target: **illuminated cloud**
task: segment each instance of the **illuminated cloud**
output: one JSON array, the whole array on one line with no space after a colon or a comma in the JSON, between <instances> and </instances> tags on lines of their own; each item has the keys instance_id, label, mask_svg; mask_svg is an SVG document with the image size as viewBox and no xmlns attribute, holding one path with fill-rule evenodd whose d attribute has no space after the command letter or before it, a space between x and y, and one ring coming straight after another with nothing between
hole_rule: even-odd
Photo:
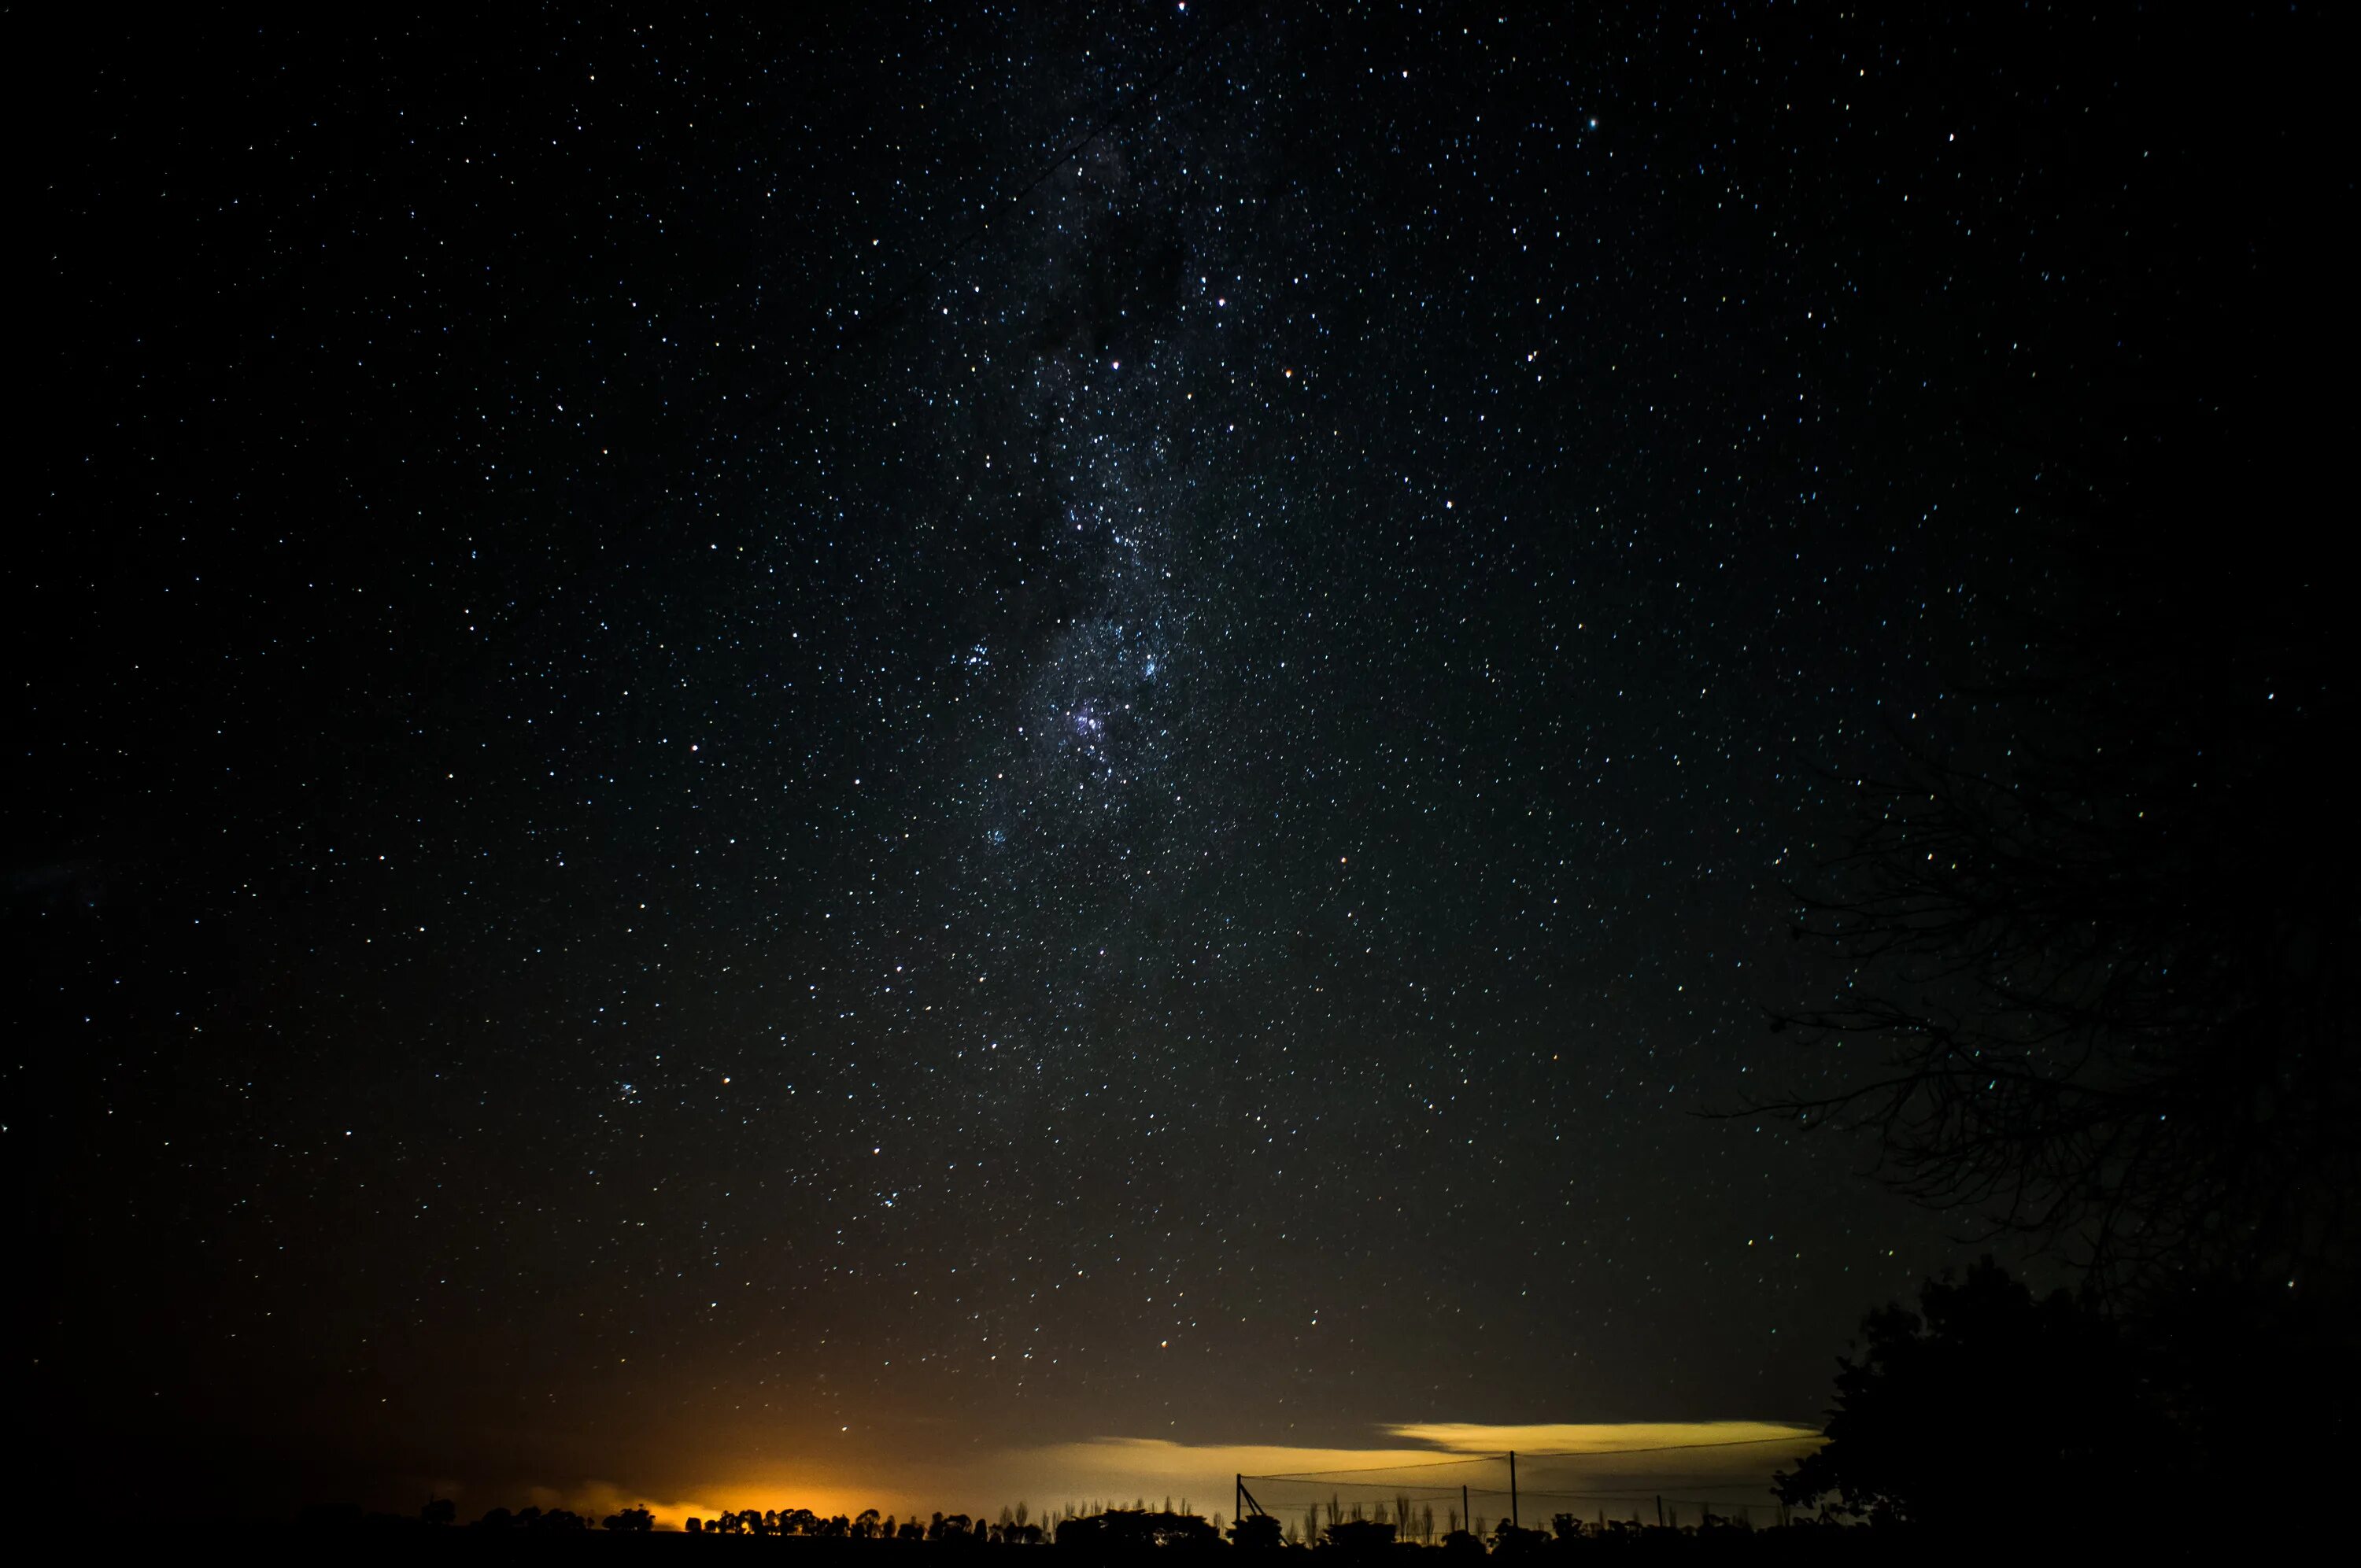
<instances>
[{"instance_id":1,"label":"illuminated cloud","mask_svg":"<svg viewBox=\"0 0 2361 1568\"><path fill-rule=\"evenodd\" d=\"M1522 1491L1543 1502L1569 1508L1576 1497L1622 1496L1662 1483L1692 1492L1766 1500L1769 1476L1821 1441L1816 1430L1789 1423L1725 1420L1697 1422L1485 1424L1470 1423L1395 1423L1380 1429L1393 1442L1360 1447L1303 1447L1267 1444L1188 1444L1158 1439L1111 1437L996 1453L960 1480L997 1500L1023 1497L1054 1508L1067 1501L1188 1498L1202 1512L1229 1509L1235 1476L1290 1478L1254 1488L1265 1506L1277 1510L1312 1491L1455 1488L1466 1481L1473 1492L1494 1497L1508 1485L1505 1464L1459 1464L1519 1451Z\"/></svg>"},{"instance_id":2,"label":"illuminated cloud","mask_svg":"<svg viewBox=\"0 0 2361 1568\"><path fill-rule=\"evenodd\" d=\"M1561 1423L1492 1425L1471 1423L1402 1423L1384 1428L1391 1435L1422 1446L1460 1453L1487 1454L1512 1451L1533 1455L1611 1453L1639 1450L1718 1447L1818 1441L1816 1430L1792 1423L1749 1420L1720 1420L1697 1422Z\"/></svg>"},{"instance_id":3,"label":"illuminated cloud","mask_svg":"<svg viewBox=\"0 0 2361 1568\"><path fill-rule=\"evenodd\" d=\"M1767 1503L1769 1476L1821 1441L1815 1430L1787 1423L1725 1420L1689 1422L1482 1424L1452 1422L1388 1423L1368 1446L1187 1443L1162 1439L1115 1436L965 1453L906 1452L873 1468L808 1463L741 1473L676 1488L670 1502L600 1480L568 1488L533 1487L529 1499L543 1508L566 1507L596 1519L631 1506L646 1507L663 1529L733 1509L806 1508L824 1517L871 1508L905 1517L939 1511L996 1519L1002 1507L1027 1501L1033 1519L1048 1521L1062 1508L1188 1502L1198 1513L1232 1512L1234 1479L1242 1475L1263 1506L1290 1519L1315 1499L1389 1501L1402 1494L1431 1500L1440 1519L1466 1485L1471 1511L1488 1519L1508 1513L1505 1452L1517 1451L1526 1523L1559 1511L1626 1510L1617 1500L1655 1495Z\"/></svg>"}]
</instances>

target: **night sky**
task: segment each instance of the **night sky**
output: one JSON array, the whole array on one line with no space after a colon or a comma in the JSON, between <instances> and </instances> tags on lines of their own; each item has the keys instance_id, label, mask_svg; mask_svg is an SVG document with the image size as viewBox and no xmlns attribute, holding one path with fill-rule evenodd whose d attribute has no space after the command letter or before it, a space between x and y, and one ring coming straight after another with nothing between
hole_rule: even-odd
<instances>
[{"instance_id":1,"label":"night sky","mask_svg":"<svg viewBox=\"0 0 2361 1568\"><path fill-rule=\"evenodd\" d=\"M2345 363L2314 361L2351 309L2323 15L2284 6L2183 32L2158 12L2007 7L1949 20L1803 5L1686 12L1164 5L696 22L540 12L484 23L88 23L40 49L18 126L12 749L6 1146L20 1179L16 1366L76 1493L387 1503L456 1490L462 1511L602 1482L632 1497L990 1506L1065 1482L1026 1456L1100 1438L1358 1450L1401 1423L1814 1421L1859 1314L1971 1249L1864 1178L1861 1144L1699 1114L1835 1069L1765 1023L1845 983L1790 939L1791 885L1843 843L1861 776L2057 620L2096 616L2117 570L2216 579L2310 547L2273 485L2343 440Z\"/></svg>"}]
</instances>

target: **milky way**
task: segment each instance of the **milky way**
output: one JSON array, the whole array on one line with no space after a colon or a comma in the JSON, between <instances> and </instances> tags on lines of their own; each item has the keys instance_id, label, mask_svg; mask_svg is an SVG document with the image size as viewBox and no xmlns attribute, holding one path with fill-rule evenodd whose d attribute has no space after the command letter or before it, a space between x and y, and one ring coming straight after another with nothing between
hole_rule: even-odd
<instances>
[{"instance_id":1,"label":"milky way","mask_svg":"<svg viewBox=\"0 0 2361 1568\"><path fill-rule=\"evenodd\" d=\"M126 135L80 143L45 194L56 385L21 755L43 798L19 832L16 908L53 988L29 1022L59 1297L43 1342L77 1410L334 1454L334 1477L714 1475L754 1460L857 1475L916 1453L1105 1435L1352 1444L1380 1422L1811 1418L1858 1312L1957 1255L1944 1228L1859 1179L1860 1147L1713 1112L1804 1071L1764 1013L1842 984L1788 942L1792 882L1836 845L1890 728L1956 711L1960 675L2070 586L2064 543L2122 466L2153 378L2235 337L2190 302L2299 222L2239 193L2237 145L2114 67L2110 29L2025 17L1991 28L1855 16L1539 18L1154 7L1056 24L972 10L821 29L547 21L489 35L92 40L59 91Z\"/></svg>"}]
</instances>

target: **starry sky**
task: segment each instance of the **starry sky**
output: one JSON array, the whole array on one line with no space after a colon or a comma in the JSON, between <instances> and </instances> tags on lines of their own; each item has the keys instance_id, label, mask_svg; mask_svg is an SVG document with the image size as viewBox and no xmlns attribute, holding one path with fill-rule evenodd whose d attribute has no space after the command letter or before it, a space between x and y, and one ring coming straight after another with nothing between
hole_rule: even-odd
<instances>
[{"instance_id":1,"label":"starry sky","mask_svg":"<svg viewBox=\"0 0 2361 1568\"><path fill-rule=\"evenodd\" d=\"M1829 1070L1764 1021L1845 982L1789 940L1790 885L1844 841L1856 777L2051 618L2088 615L2126 563L2210 575L2303 543L2270 484L2330 439L2316 334L2343 313L2320 16L2263 9L2201 35L2138 8L2000 7L1949 19L1811 5L1697 10L1123 5L642 19L76 23L21 115L13 747L9 1126L31 1291L13 1339L76 1486L250 1498L516 1501L523 1486L998 1504L1034 1454L1098 1441L1355 1452L1415 1424L1813 1421L1857 1317L1963 1251L1864 1177L1861 1145L1699 1113ZM2205 523L2192 544L2141 510L2164 495Z\"/></svg>"}]
</instances>

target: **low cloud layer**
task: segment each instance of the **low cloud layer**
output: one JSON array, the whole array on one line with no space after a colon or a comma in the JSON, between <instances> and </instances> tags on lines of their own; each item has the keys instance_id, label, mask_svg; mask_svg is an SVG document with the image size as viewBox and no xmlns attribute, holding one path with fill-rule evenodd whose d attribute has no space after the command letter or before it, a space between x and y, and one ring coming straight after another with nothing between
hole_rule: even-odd
<instances>
[{"instance_id":1,"label":"low cloud layer","mask_svg":"<svg viewBox=\"0 0 2361 1568\"><path fill-rule=\"evenodd\" d=\"M1115 1436L938 1459L917 1458L861 1488L818 1472L746 1475L696 1488L703 1501L660 1501L600 1483L554 1496L578 1511L603 1514L628 1504L645 1506L667 1528L727 1508L809 1508L824 1515L869 1508L903 1515L939 1510L996 1518L1002 1507L1025 1501L1037 1519L1065 1508L1188 1502L1198 1513L1232 1512L1237 1475L1267 1508L1291 1518L1313 1501L1433 1500L1440 1519L1466 1486L1470 1509L1489 1520L1509 1512L1506 1452L1518 1452L1520 1509L1529 1525L1557 1512L1631 1514L1635 1501L1657 1496L1769 1506L1769 1476L1818 1443L1817 1431L1790 1423L1731 1420L1698 1422L1484 1424L1399 1422L1379 1429L1380 1441L1356 1447L1191 1443Z\"/></svg>"}]
</instances>

